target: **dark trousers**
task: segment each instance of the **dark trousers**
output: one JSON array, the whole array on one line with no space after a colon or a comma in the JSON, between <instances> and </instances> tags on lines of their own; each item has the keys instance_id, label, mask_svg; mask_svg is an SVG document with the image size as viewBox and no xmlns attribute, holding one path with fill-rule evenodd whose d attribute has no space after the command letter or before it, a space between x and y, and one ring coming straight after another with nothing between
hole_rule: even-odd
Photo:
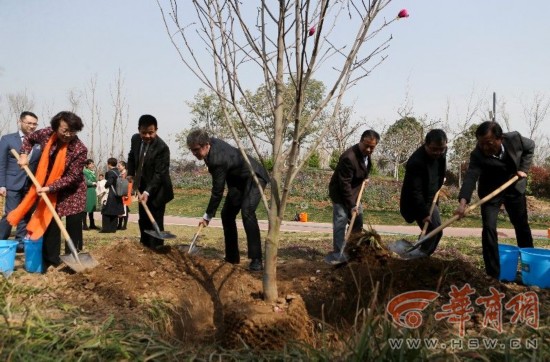
<instances>
[{"instance_id":1,"label":"dark trousers","mask_svg":"<svg viewBox=\"0 0 550 362\"><path fill-rule=\"evenodd\" d=\"M84 210L82 218L83 224L83 228L85 229L88 227L87 222L87 218L89 219L90 227L90 228L94 228L96 227L94 217L94 212L92 212L86 213Z\"/></svg>"},{"instance_id":2,"label":"dark trousers","mask_svg":"<svg viewBox=\"0 0 550 362\"><path fill-rule=\"evenodd\" d=\"M442 237L443 233L442 231L437 233L420 246L420 250L424 252L428 255L430 255L434 253ZM439 210L438 205L435 205L431 218L431 222L428 225L426 233L427 234L441 225L441 219ZM424 221L421 219L416 219L416 222L422 230L424 226Z\"/></svg>"},{"instance_id":3,"label":"dark trousers","mask_svg":"<svg viewBox=\"0 0 550 362\"><path fill-rule=\"evenodd\" d=\"M243 187L228 187L228 192L221 214L225 243L225 253L227 261L233 263L239 263L240 259L240 255L238 243L238 235L236 221L236 217L241 211L242 220L247 238L248 256L249 259L262 259L261 240L260 231L256 214L256 210L261 198L261 192L251 178Z\"/></svg>"},{"instance_id":4,"label":"dark trousers","mask_svg":"<svg viewBox=\"0 0 550 362\"><path fill-rule=\"evenodd\" d=\"M149 218L146 212L141 203L139 203L139 218L138 223L140 231L140 242L145 246L151 248L155 248L164 245L164 240L152 236L145 232L145 230L154 230L153 224ZM164 204L159 207L153 207L148 200L147 205L154 219L158 226L160 231L164 231L164 217L166 205Z\"/></svg>"},{"instance_id":5,"label":"dark trousers","mask_svg":"<svg viewBox=\"0 0 550 362\"><path fill-rule=\"evenodd\" d=\"M101 231L104 232L116 232L118 224L118 216L116 215L108 215L102 214L102 226Z\"/></svg>"},{"instance_id":6,"label":"dark trousers","mask_svg":"<svg viewBox=\"0 0 550 362\"><path fill-rule=\"evenodd\" d=\"M61 264L60 254L61 240L61 231L53 217L45 232L43 238L43 246L42 253L44 270L45 272L50 265L56 266ZM77 251L81 251L83 247L82 218L82 213L66 216L66 229ZM69 254L70 250L66 244L65 247L65 254Z\"/></svg>"},{"instance_id":7,"label":"dark trousers","mask_svg":"<svg viewBox=\"0 0 550 362\"><path fill-rule=\"evenodd\" d=\"M11 190L7 190L4 207L4 214L0 222L0 240L7 240L10 236L12 230L12 226L8 223L7 219L7 214L16 208L21 202L27 192L27 188L17 191ZM27 232L26 226L34 210L34 206L18 224L16 230L15 239L22 240L26 236Z\"/></svg>"},{"instance_id":8,"label":"dark trousers","mask_svg":"<svg viewBox=\"0 0 550 362\"><path fill-rule=\"evenodd\" d=\"M525 195L517 194L505 194L503 195L498 195L487 203L481 206L481 212L483 225L482 236L482 240L483 256L485 265L486 273L494 278L498 278L500 274L500 263L498 247L497 222L498 213L502 204L504 204L505 208L514 227L516 236L517 243L520 248L533 247L533 240L528 220L527 208Z\"/></svg>"}]
</instances>

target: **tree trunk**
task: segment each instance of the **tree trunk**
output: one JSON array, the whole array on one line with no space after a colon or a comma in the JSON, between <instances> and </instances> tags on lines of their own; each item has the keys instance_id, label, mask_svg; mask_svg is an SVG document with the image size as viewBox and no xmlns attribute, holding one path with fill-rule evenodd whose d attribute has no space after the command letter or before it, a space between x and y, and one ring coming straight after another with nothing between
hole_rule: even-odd
<instances>
[{"instance_id":1,"label":"tree trunk","mask_svg":"<svg viewBox=\"0 0 550 362\"><path fill-rule=\"evenodd\" d=\"M269 213L269 226L268 233L265 244L266 248L265 257L266 255L265 268L263 276L263 283L264 299L268 302L273 302L278 298L277 279L276 270L278 249L282 219L277 214L276 207L272 207Z\"/></svg>"}]
</instances>

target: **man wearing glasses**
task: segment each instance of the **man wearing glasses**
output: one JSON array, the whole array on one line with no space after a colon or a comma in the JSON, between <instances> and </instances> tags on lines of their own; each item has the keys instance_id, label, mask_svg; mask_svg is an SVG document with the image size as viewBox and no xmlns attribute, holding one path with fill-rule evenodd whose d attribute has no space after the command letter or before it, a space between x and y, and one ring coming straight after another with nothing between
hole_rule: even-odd
<instances>
[{"instance_id":1,"label":"man wearing glasses","mask_svg":"<svg viewBox=\"0 0 550 362\"><path fill-rule=\"evenodd\" d=\"M38 125L38 118L33 112L25 111L21 113L19 120L19 131L5 135L0 138L0 196L5 198L5 203L4 212L0 224L0 240L6 240L10 236L12 228L6 219L8 213L17 207L27 192L31 184L24 170L20 168L10 151L12 149L19 151L21 147L23 138L27 135L35 131ZM23 240L27 233L26 227L32 213L32 209L17 225L15 239L20 241L17 249L20 253L23 249ZM29 165L32 171L35 171L41 153L40 146L38 145L32 149Z\"/></svg>"},{"instance_id":2,"label":"man wearing glasses","mask_svg":"<svg viewBox=\"0 0 550 362\"><path fill-rule=\"evenodd\" d=\"M482 248L486 274L496 279L500 274L500 265L498 245L497 218L501 205L503 205L515 230L517 243L520 248L533 247L533 239L528 220L528 214L526 198L527 176L532 163L536 143L516 132L503 133L501 126L495 121L485 121L479 125L476 131L477 145L471 153L468 168L458 198L460 203L454 214L464 217L473 192L477 185L479 199L486 196L516 175L519 176L519 180L481 206L482 225Z\"/></svg>"},{"instance_id":3,"label":"man wearing glasses","mask_svg":"<svg viewBox=\"0 0 550 362\"><path fill-rule=\"evenodd\" d=\"M424 144L414 151L406 162L405 171L400 200L400 213L408 223L416 222L421 229L428 223L426 234L441 225L441 218L437 203L432 207L433 202L444 181L446 168L447 135L442 129L433 129L426 134ZM409 253L406 257L411 258L417 258L431 255L435 250L443 234L439 232L427 241L419 248Z\"/></svg>"}]
</instances>

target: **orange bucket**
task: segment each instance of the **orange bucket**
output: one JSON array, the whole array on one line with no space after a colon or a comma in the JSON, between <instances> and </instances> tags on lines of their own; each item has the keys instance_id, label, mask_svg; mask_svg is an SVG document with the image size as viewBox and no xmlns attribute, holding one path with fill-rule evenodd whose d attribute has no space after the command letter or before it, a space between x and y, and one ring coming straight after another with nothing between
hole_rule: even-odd
<instances>
[{"instance_id":1,"label":"orange bucket","mask_svg":"<svg viewBox=\"0 0 550 362\"><path fill-rule=\"evenodd\" d=\"M303 212L299 214L299 218L300 222L307 222L308 220L308 214L305 212Z\"/></svg>"}]
</instances>

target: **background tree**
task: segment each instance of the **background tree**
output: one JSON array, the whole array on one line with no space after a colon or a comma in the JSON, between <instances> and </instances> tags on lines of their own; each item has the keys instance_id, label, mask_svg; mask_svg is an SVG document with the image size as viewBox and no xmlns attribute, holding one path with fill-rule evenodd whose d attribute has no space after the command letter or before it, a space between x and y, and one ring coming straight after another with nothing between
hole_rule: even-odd
<instances>
[{"instance_id":1,"label":"background tree","mask_svg":"<svg viewBox=\"0 0 550 362\"><path fill-rule=\"evenodd\" d=\"M354 143L358 142L357 137L357 133L361 125L359 122L353 122L351 119L353 115L353 106L342 106L340 110L332 122L328 125L329 129L326 139L326 141L322 146L327 150L329 150L331 155L335 153L339 155L343 153L347 148L351 147Z\"/></svg>"},{"instance_id":2,"label":"background tree","mask_svg":"<svg viewBox=\"0 0 550 362\"><path fill-rule=\"evenodd\" d=\"M448 157L448 169L455 169L458 179L458 185L461 185L469 160L470 154L476 146L477 142L475 134L479 124L471 124L467 131L466 131L456 137L453 142L452 149Z\"/></svg>"},{"instance_id":3,"label":"background tree","mask_svg":"<svg viewBox=\"0 0 550 362\"><path fill-rule=\"evenodd\" d=\"M523 111L525 123L528 127L528 132L525 136L535 141L534 164L537 165L543 165L545 161L550 155L550 143L547 135L543 134L543 128L550 105L550 99L541 93L535 93L530 102L522 102Z\"/></svg>"},{"instance_id":4,"label":"background tree","mask_svg":"<svg viewBox=\"0 0 550 362\"><path fill-rule=\"evenodd\" d=\"M382 136L382 141L377 149L381 159L385 160L387 164L392 165L393 176L397 181L399 178L399 169L407 160L415 149L422 144L425 131L424 125L413 117L403 117L390 126L386 132Z\"/></svg>"},{"instance_id":5,"label":"background tree","mask_svg":"<svg viewBox=\"0 0 550 362\"><path fill-rule=\"evenodd\" d=\"M24 111L29 111L37 113L34 109L35 103L33 98L27 94L27 90L25 90L20 92L7 94L6 98L7 102L7 111L2 113L3 122L0 123L0 133L3 134L8 133L17 128L20 114Z\"/></svg>"},{"instance_id":6,"label":"background tree","mask_svg":"<svg viewBox=\"0 0 550 362\"><path fill-rule=\"evenodd\" d=\"M364 78L385 59L384 53L391 39L391 34L384 34L383 30L395 22L395 16L377 21L382 11L392 1L388 0L368 2L350 0L345 2L331 2L324 0L242 2L238 0L193 0L194 12L189 11L189 3L175 0L157 1L168 33L183 62L204 85L218 96L227 124L246 161L250 165L231 118L230 110L235 114L246 133L257 156L264 162L262 153L256 142L257 136L250 127L253 116L258 110L270 115L270 127L273 131L271 156L273 161L273 170L271 174L271 198L269 203L264 193L261 198L268 212L269 227L266 242L266 253L263 289L265 298L272 302L278 297L276 279L276 263L280 232L288 197L297 174L328 132L326 124L317 134L317 138L309 143L302 154L301 145L319 117L330 107L326 122L333 122L340 109L346 92ZM317 73L322 74L328 90L318 102L318 107L308 115L307 90ZM260 109L253 107L247 89L251 88L263 89L268 103ZM343 24L347 25L345 37L337 24ZM291 100L291 106L284 104L288 96ZM255 82L261 86L255 88L248 85ZM186 10L180 14L179 8Z\"/></svg>"}]
</instances>

